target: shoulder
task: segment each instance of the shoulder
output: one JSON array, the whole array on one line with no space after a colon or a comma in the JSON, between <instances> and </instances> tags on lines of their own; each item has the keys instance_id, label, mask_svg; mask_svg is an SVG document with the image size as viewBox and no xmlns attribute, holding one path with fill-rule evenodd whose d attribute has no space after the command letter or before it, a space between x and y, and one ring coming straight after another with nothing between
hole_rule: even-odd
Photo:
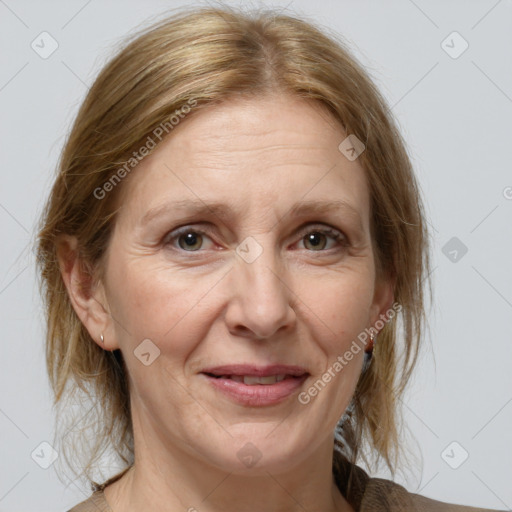
<instances>
[{"instance_id":1,"label":"shoulder","mask_svg":"<svg viewBox=\"0 0 512 512\"><path fill-rule=\"evenodd\" d=\"M128 466L115 475L110 478L102 484L93 483L92 487L93 489L93 494L86 500L81 502L66 512L112 512L112 511L105 497L104 491L105 487L118 480L128 471L130 470L132 466Z\"/></svg>"},{"instance_id":2,"label":"shoulder","mask_svg":"<svg viewBox=\"0 0 512 512\"><path fill-rule=\"evenodd\" d=\"M485 509L443 502L431 499L418 494L408 492L403 486L389 480L377 478L369 478L365 487L361 503L360 512L384 511L423 512L494 512L490 509Z\"/></svg>"},{"instance_id":3,"label":"shoulder","mask_svg":"<svg viewBox=\"0 0 512 512\"><path fill-rule=\"evenodd\" d=\"M88 499L79 503L66 512L112 512L112 511L106 500L104 495L103 490L98 490L93 493Z\"/></svg>"},{"instance_id":4,"label":"shoulder","mask_svg":"<svg viewBox=\"0 0 512 512\"><path fill-rule=\"evenodd\" d=\"M343 455L339 454L334 460L334 473L336 481L340 490L357 512L493 512L493 510L460 505L438 501L421 495L409 492L402 486L388 479L370 477L364 469L357 465L348 461Z\"/></svg>"}]
</instances>

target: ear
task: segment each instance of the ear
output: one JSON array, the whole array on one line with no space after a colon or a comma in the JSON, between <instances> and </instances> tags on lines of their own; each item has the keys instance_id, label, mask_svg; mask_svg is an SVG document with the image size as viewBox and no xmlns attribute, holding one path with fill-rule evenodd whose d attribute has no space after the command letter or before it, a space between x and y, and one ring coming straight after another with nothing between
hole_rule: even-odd
<instances>
[{"instance_id":1,"label":"ear","mask_svg":"<svg viewBox=\"0 0 512 512\"><path fill-rule=\"evenodd\" d=\"M370 325L372 328L379 319L385 322L388 317L387 313L391 309L394 302L394 293L396 282L396 276L385 275L378 278L377 277L374 292L374 296L370 312Z\"/></svg>"},{"instance_id":2,"label":"ear","mask_svg":"<svg viewBox=\"0 0 512 512\"><path fill-rule=\"evenodd\" d=\"M59 235L56 245L56 250L61 274L69 295L71 303L76 313L94 341L102 348L109 351L119 348L116 340L113 322L109 310L103 283L94 283L92 274L85 263L79 257L78 245L76 237L68 235ZM104 343L101 342L100 334L104 334Z\"/></svg>"}]
</instances>

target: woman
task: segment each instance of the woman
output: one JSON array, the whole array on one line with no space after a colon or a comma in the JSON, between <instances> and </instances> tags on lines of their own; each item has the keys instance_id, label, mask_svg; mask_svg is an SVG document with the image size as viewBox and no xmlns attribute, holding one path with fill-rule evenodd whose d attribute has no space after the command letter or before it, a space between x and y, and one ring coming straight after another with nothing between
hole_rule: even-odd
<instances>
[{"instance_id":1,"label":"woman","mask_svg":"<svg viewBox=\"0 0 512 512\"><path fill-rule=\"evenodd\" d=\"M98 409L93 415L94 446L82 454L65 427L61 449L71 469L80 468L92 484L93 495L71 511L157 511L302 510L314 511L433 510L478 510L445 504L413 494L391 481L369 477L355 461L382 458L393 471L399 456L397 401L415 365L424 322L424 283L429 273L428 238L420 195L403 142L380 94L343 45L302 20L271 13L249 16L230 9L202 8L177 14L140 34L103 69L83 103L61 157L60 170L43 215L37 248L48 321L47 362L56 403L64 405L84 391ZM111 446L127 467L101 485L90 476L101 454ZM397 342L402 341L405 353L398 353ZM370 458L361 450L366 442Z\"/></svg>"}]
</instances>

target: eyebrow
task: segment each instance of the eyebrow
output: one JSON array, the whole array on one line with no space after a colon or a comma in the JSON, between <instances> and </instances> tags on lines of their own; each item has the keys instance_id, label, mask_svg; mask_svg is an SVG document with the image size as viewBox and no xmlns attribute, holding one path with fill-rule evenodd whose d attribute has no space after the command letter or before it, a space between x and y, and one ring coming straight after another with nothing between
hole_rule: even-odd
<instances>
[{"instance_id":1,"label":"eyebrow","mask_svg":"<svg viewBox=\"0 0 512 512\"><path fill-rule=\"evenodd\" d=\"M222 220L226 219L231 215L239 213L230 206L224 203L215 202L213 203L207 203L197 199L178 200L162 204L147 211L142 218L140 222L140 226L145 226L154 219L164 214L181 212L193 216L204 216L213 215ZM341 214L352 219L357 222L359 228L362 229L362 220L359 211L348 202L341 200L332 200L328 201L320 200L311 200L295 203L285 216L289 215L299 217L304 217L316 214L336 213Z\"/></svg>"}]
</instances>

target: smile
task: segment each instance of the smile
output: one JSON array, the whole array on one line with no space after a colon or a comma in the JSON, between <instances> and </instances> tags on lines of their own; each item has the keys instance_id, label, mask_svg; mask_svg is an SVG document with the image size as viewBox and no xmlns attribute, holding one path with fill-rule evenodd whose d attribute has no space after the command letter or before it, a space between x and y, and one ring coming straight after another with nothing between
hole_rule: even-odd
<instances>
[{"instance_id":1,"label":"smile","mask_svg":"<svg viewBox=\"0 0 512 512\"><path fill-rule=\"evenodd\" d=\"M241 375L225 375L217 376L207 373L201 373L200 375L207 379L208 384L217 392L222 394L238 404L254 407L258 407L274 405L282 402L297 392L301 387L309 375L308 373L297 376L282 374L267 376Z\"/></svg>"},{"instance_id":2,"label":"smile","mask_svg":"<svg viewBox=\"0 0 512 512\"><path fill-rule=\"evenodd\" d=\"M226 379L230 379L236 382L243 383L246 385L253 385L257 384L266 385L274 384L283 380L287 378L294 378L290 375L281 374L277 375L273 375L262 377L250 375L227 375L219 376L212 374L207 374L215 378Z\"/></svg>"}]
</instances>

